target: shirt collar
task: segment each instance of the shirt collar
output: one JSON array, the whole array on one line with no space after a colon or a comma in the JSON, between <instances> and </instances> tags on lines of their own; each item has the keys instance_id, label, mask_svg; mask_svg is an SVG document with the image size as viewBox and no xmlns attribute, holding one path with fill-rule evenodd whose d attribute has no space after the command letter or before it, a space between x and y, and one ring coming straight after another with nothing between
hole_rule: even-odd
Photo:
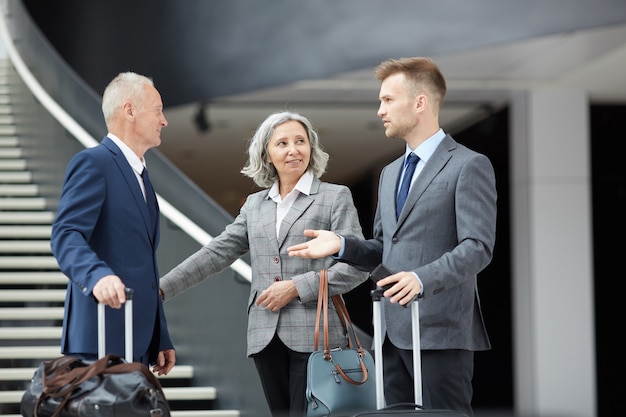
<instances>
[{"instance_id":1,"label":"shirt collar","mask_svg":"<svg viewBox=\"0 0 626 417\"><path fill-rule=\"evenodd\" d=\"M292 192L296 190L305 195L310 195L312 185L314 177L310 171L306 171L300 178L297 183ZM268 197L276 201L278 199L280 202L279 187L279 183L277 180L272 186L268 194Z\"/></svg>"},{"instance_id":2,"label":"shirt collar","mask_svg":"<svg viewBox=\"0 0 626 417\"><path fill-rule=\"evenodd\" d=\"M141 160L120 138L113 134L109 132L107 135L120 149L131 167L137 174L141 175L145 166L145 159Z\"/></svg>"},{"instance_id":3,"label":"shirt collar","mask_svg":"<svg viewBox=\"0 0 626 417\"><path fill-rule=\"evenodd\" d=\"M419 157L420 161L426 163L433 154L446 135L444 131L440 128L436 133L427 139L414 150L413 150L407 145L405 151L405 161L411 151Z\"/></svg>"}]
</instances>

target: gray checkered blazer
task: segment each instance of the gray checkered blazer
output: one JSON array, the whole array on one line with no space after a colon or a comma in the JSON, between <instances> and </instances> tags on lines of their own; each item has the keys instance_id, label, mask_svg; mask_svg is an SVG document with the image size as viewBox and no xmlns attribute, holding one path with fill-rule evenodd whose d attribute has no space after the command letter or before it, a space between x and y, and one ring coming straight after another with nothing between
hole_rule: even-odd
<instances>
[{"instance_id":1,"label":"gray checkered blazer","mask_svg":"<svg viewBox=\"0 0 626 417\"><path fill-rule=\"evenodd\" d=\"M231 263L250 251L252 273L251 288L248 304L248 341L247 354L252 355L261 351L276 334L288 348L298 352L310 352L314 350L314 332L320 269L329 269L329 295L346 293L368 279L366 274L345 263L338 263L329 257L321 259L304 259L288 256L286 249L307 240L303 233L304 229L319 229L332 230L342 235L362 239L362 232L350 190L344 186L322 182L316 178L312 184L310 195L300 194L282 222L278 240L276 236L276 203L268 197L269 190L260 191L249 196L234 221L218 236L160 279L160 286L164 293L164 300L168 300L228 267ZM278 280L294 280L299 296L276 313L255 305L259 293ZM332 304L330 302L329 325L329 340L332 347L344 347L348 341Z\"/></svg>"}]
</instances>

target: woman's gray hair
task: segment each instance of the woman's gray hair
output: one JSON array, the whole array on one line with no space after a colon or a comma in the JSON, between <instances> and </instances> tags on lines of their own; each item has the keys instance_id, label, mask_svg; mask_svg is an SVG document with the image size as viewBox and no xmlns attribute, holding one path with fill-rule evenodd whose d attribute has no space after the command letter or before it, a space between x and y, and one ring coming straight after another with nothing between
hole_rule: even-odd
<instances>
[{"instance_id":1,"label":"woman's gray hair","mask_svg":"<svg viewBox=\"0 0 626 417\"><path fill-rule=\"evenodd\" d=\"M151 78L132 72L125 72L119 74L109 83L104 92L102 100L102 110L105 121L108 125L109 121L114 115L116 110L122 106L125 101L130 101L141 109L143 107L145 95L145 84L155 86Z\"/></svg>"},{"instance_id":2,"label":"woman's gray hair","mask_svg":"<svg viewBox=\"0 0 626 417\"><path fill-rule=\"evenodd\" d=\"M329 158L328 153L324 152L319 141L318 135L307 118L296 113L286 111L272 114L263 121L249 141L248 150L248 160L243 168L240 172L249 177L260 187L265 188L271 187L278 179L278 174L273 164L268 161L268 144L273 134L276 127L291 120L299 122L305 128L309 141L311 149L311 154L308 169L315 177L319 178L325 172Z\"/></svg>"}]
</instances>

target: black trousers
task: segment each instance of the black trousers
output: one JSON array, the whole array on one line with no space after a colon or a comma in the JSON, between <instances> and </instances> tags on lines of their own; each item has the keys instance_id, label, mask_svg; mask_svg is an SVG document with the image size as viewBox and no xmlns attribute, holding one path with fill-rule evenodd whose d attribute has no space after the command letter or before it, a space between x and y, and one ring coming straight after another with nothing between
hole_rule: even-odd
<instances>
[{"instance_id":1,"label":"black trousers","mask_svg":"<svg viewBox=\"0 0 626 417\"><path fill-rule=\"evenodd\" d=\"M474 355L472 351L462 350L421 350L421 357L423 407L429 409L448 409L462 412L472 417L473 413L471 405L473 391L472 382L474 363ZM414 403L413 354L411 350L399 349L390 342L386 337L383 346L383 366L385 399L388 405L399 403Z\"/></svg>"},{"instance_id":2,"label":"black trousers","mask_svg":"<svg viewBox=\"0 0 626 417\"><path fill-rule=\"evenodd\" d=\"M306 407L306 374L307 364L310 353L302 353L291 350L275 335L269 345L260 352L252 356L259 375L267 402L273 417L303 417Z\"/></svg>"}]
</instances>

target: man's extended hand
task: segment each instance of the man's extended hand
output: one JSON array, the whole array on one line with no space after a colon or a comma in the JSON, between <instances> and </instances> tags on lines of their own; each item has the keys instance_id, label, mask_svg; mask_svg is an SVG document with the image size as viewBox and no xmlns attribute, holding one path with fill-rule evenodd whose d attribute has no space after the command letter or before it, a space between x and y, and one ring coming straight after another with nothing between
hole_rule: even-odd
<instances>
[{"instance_id":1,"label":"man's extended hand","mask_svg":"<svg viewBox=\"0 0 626 417\"><path fill-rule=\"evenodd\" d=\"M100 279L92 289L92 293L97 300L97 301L113 308L119 309L126 301L125 286L119 277L115 275L107 275Z\"/></svg>"},{"instance_id":2,"label":"man's extended hand","mask_svg":"<svg viewBox=\"0 0 626 417\"><path fill-rule=\"evenodd\" d=\"M158 374L159 376L168 374L174 366L176 362L175 353L175 349L169 349L158 352L157 363L153 365L152 371Z\"/></svg>"},{"instance_id":3,"label":"man's extended hand","mask_svg":"<svg viewBox=\"0 0 626 417\"><path fill-rule=\"evenodd\" d=\"M313 239L307 242L289 247L287 248L289 256L293 256L310 259L317 259L336 254L341 250L341 239L335 232L324 230L305 230L304 235Z\"/></svg>"}]
</instances>

